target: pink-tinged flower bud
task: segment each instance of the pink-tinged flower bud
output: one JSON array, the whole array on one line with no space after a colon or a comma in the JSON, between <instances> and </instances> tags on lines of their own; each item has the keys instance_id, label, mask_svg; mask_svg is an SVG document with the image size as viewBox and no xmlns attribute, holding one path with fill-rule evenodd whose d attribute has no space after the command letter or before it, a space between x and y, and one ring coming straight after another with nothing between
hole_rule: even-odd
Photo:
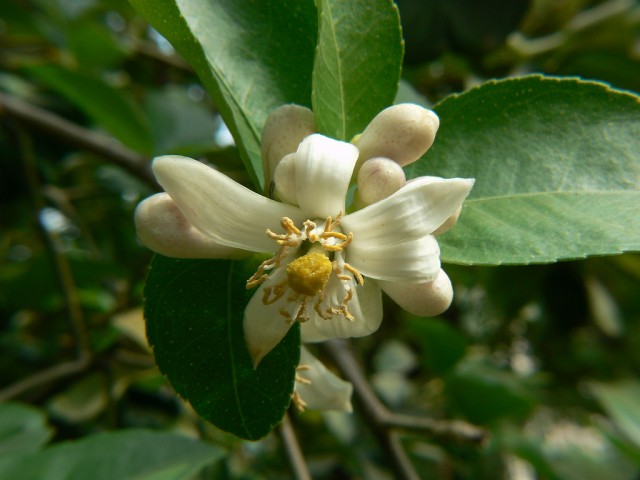
<instances>
[{"instance_id":1,"label":"pink-tinged flower bud","mask_svg":"<svg viewBox=\"0 0 640 480\"><path fill-rule=\"evenodd\" d=\"M429 317L438 315L447 310L451 303L453 298L453 289L450 279L441 268L436 277L433 281L426 283L414 284L395 282L391 282L378 280L378 283L388 296L406 311L414 315L424 317Z\"/></svg>"},{"instance_id":2,"label":"pink-tinged flower bud","mask_svg":"<svg viewBox=\"0 0 640 480\"><path fill-rule=\"evenodd\" d=\"M379 157L375 157L364 162L357 175L358 195L358 203L361 208L379 201L386 198L400 189L406 182L406 178L402 167L397 163L387 158Z\"/></svg>"},{"instance_id":3,"label":"pink-tinged flower bud","mask_svg":"<svg viewBox=\"0 0 640 480\"><path fill-rule=\"evenodd\" d=\"M262 157L267 189L272 181L276 166L286 155L297 151L299 145L303 139L315 132L315 119L312 111L305 107L293 104L287 104L279 107L270 113L263 128L261 141L262 145Z\"/></svg>"},{"instance_id":4,"label":"pink-tinged flower bud","mask_svg":"<svg viewBox=\"0 0 640 480\"><path fill-rule=\"evenodd\" d=\"M211 237L207 236L191 225L175 203L167 193L159 193L146 199L138 205L135 211L135 223L139 240L148 248L163 255L176 258L241 258L248 255L244 251L217 243Z\"/></svg>"},{"instance_id":5,"label":"pink-tinged flower bud","mask_svg":"<svg viewBox=\"0 0 640 480\"><path fill-rule=\"evenodd\" d=\"M278 164L275 169L273 179L275 186L275 192L276 197L287 203L294 205L298 205L295 178L295 153L290 153L283 158Z\"/></svg>"},{"instance_id":6,"label":"pink-tinged flower bud","mask_svg":"<svg viewBox=\"0 0 640 480\"><path fill-rule=\"evenodd\" d=\"M360 166L365 161L374 157L386 157L392 159L401 166L405 166L419 159L433 144L439 125L439 118L434 112L415 104L399 104L387 108L379 113L369 124L362 134L355 140L360 153L358 162Z\"/></svg>"},{"instance_id":7,"label":"pink-tinged flower bud","mask_svg":"<svg viewBox=\"0 0 640 480\"><path fill-rule=\"evenodd\" d=\"M456 223L461 213L462 205L460 205L457 209L455 213L448 218L445 222L431 234L435 236L441 235L451 229Z\"/></svg>"}]
</instances>

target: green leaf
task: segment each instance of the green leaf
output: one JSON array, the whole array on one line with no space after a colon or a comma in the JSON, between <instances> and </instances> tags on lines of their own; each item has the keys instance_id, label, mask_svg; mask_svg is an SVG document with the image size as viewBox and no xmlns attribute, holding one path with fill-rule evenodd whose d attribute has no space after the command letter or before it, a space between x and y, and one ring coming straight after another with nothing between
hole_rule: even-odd
<instances>
[{"instance_id":1,"label":"green leaf","mask_svg":"<svg viewBox=\"0 0 640 480\"><path fill-rule=\"evenodd\" d=\"M535 400L522 380L509 371L501 370L482 360L470 358L457 364L454 370L445 378L446 384L446 393L453 407L473 422L485 424L493 422L501 418L510 417L524 418L535 406Z\"/></svg>"},{"instance_id":2,"label":"green leaf","mask_svg":"<svg viewBox=\"0 0 640 480\"><path fill-rule=\"evenodd\" d=\"M161 371L167 376L178 393L188 400L202 417L222 429L243 438L256 440L268 434L282 418L289 404L299 360L300 338L298 325L294 326L277 347L269 353L255 370L246 346L242 327L244 307L254 291L246 291L246 281L258 267L257 261L185 260L172 259L155 255L145 289L145 313L147 321L147 333ZM283 319L264 318L265 322Z\"/></svg>"},{"instance_id":3,"label":"green leaf","mask_svg":"<svg viewBox=\"0 0 640 480\"><path fill-rule=\"evenodd\" d=\"M412 334L412 338L420 345L422 351L420 357L424 365L431 371L437 374L441 374L453 367L464 355L466 350L467 342L466 338L457 330L443 321L436 318L421 318L413 316L408 316L408 320L407 327Z\"/></svg>"},{"instance_id":4,"label":"green leaf","mask_svg":"<svg viewBox=\"0 0 640 480\"><path fill-rule=\"evenodd\" d=\"M340 140L349 140L355 135L362 132L372 118L379 112L393 103L398 88L403 52L403 45L397 8L391 0L358 0L346 2L339 0L317 0L319 15L319 28L318 47L313 70L313 107L318 129L321 133Z\"/></svg>"},{"instance_id":5,"label":"green leaf","mask_svg":"<svg viewBox=\"0 0 640 480\"><path fill-rule=\"evenodd\" d=\"M622 432L638 447L640 447L640 382L634 379L609 384L601 383L590 383L591 390L604 409Z\"/></svg>"},{"instance_id":6,"label":"green leaf","mask_svg":"<svg viewBox=\"0 0 640 480\"><path fill-rule=\"evenodd\" d=\"M97 124L106 130L127 146L141 153L150 154L153 150L153 145L150 128L143 113L126 92L113 88L97 77L90 74L72 71L59 66L44 64L27 68L28 73L42 83L53 89L72 103L87 115Z\"/></svg>"},{"instance_id":7,"label":"green leaf","mask_svg":"<svg viewBox=\"0 0 640 480\"><path fill-rule=\"evenodd\" d=\"M520 78L489 82L466 93L449 97L435 107L442 123L435 144L423 159L407 168L408 179L427 174L448 177L474 177L476 182L456 227L441 237L442 261L465 264L519 264L552 262L561 259L582 258L589 255L605 255L640 249L640 161L640 103L637 97L625 92L614 90L603 84L576 80L531 76Z\"/></svg>"},{"instance_id":8,"label":"green leaf","mask_svg":"<svg viewBox=\"0 0 640 480\"><path fill-rule=\"evenodd\" d=\"M43 412L32 407L15 403L4 403L0 405L0 458L10 455L36 452L47 443L53 434L52 430L47 424L47 417Z\"/></svg>"},{"instance_id":9,"label":"green leaf","mask_svg":"<svg viewBox=\"0 0 640 480\"><path fill-rule=\"evenodd\" d=\"M15 457L5 457L0 460L0 478L7 479L37 480L41 479L54 480L103 480L126 479L145 480L188 480L205 466L223 457L223 451L217 447L182 436L141 430L126 430L121 432L96 434L74 442L66 442L47 448L39 453Z\"/></svg>"},{"instance_id":10,"label":"green leaf","mask_svg":"<svg viewBox=\"0 0 640 480\"><path fill-rule=\"evenodd\" d=\"M212 97L234 137L250 174L256 185L263 183L260 141L261 131L267 116L273 109L287 102L309 106L311 102L311 76L317 29L316 11L311 0L266 0L257 2L249 0L130 0L133 5L161 34L165 36L195 70Z\"/></svg>"}]
</instances>

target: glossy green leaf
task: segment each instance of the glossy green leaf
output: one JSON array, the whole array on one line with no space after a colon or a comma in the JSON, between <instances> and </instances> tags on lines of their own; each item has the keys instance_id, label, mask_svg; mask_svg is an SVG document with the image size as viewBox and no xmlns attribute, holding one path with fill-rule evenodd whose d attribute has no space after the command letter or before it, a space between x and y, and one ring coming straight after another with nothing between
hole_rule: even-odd
<instances>
[{"instance_id":1,"label":"glossy green leaf","mask_svg":"<svg viewBox=\"0 0 640 480\"><path fill-rule=\"evenodd\" d=\"M397 9L391 0L359 0L346 2L341 0L318 0L319 22L318 47L313 70L313 107L319 132L331 137L348 141L355 135L361 132L378 112L392 104L398 88L403 52L403 46Z\"/></svg>"},{"instance_id":2,"label":"glossy green leaf","mask_svg":"<svg viewBox=\"0 0 640 480\"><path fill-rule=\"evenodd\" d=\"M589 255L605 255L640 249L640 103L637 97L625 92L613 90L603 84L576 80L530 76L521 78L490 82L463 94L449 97L435 107L442 121L435 144L423 159L407 168L407 176L434 175L445 177L474 177L476 182L456 227L441 237L443 261L466 264L518 264L551 262L561 259L582 258Z\"/></svg>"},{"instance_id":3,"label":"glossy green leaf","mask_svg":"<svg viewBox=\"0 0 640 480\"><path fill-rule=\"evenodd\" d=\"M317 29L316 11L311 0L254 1L248 0L131 0L132 4L161 34L165 36L195 70L212 97L234 137L252 178L257 186L262 184L262 164L260 152L260 137L263 125L269 112L286 102L310 106L311 90L311 76Z\"/></svg>"},{"instance_id":4,"label":"glossy green leaf","mask_svg":"<svg viewBox=\"0 0 640 480\"><path fill-rule=\"evenodd\" d=\"M280 344L263 359L255 370L246 347L242 326L244 307L254 291L245 289L246 281L255 271L259 263L255 261L179 260L155 255L145 289L145 312L149 342L153 347L158 365L180 395L187 399L201 416L221 429L247 439L258 439L270 432L282 418L289 404L299 359L300 337L298 325L294 326ZM265 322L282 320L265 318Z\"/></svg>"},{"instance_id":5,"label":"glossy green leaf","mask_svg":"<svg viewBox=\"0 0 640 480\"><path fill-rule=\"evenodd\" d=\"M34 454L14 457L5 457L0 459L0 478L9 479L40 480L108 480L121 479L150 480L187 480L204 467L220 459L223 454L222 450L214 446L178 435L140 430L125 430L114 433L100 433L77 441L61 443Z\"/></svg>"},{"instance_id":6,"label":"glossy green leaf","mask_svg":"<svg viewBox=\"0 0 640 480\"><path fill-rule=\"evenodd\" d=\"M52 430L47 424L47 416L41 411L29 406L16 403L4 403L0 405L0 458L7 455L29 453L37 451L48 442L53 434Z\"/></svg>"},{"instance_id":7,"label":"glossy green leaf","mask_svg":"<svg viewBox=\"0 0 640 480\"><path fill-rule=\"evenodd\" d=\"M640 447L640 383L636 380L629 380L616 383L592 383L590 386L592 391L602 406L621 431L638 447Z\"/></svg>"},{"instance_id":8,"label":"glossy green leaf","mask_svg":"<svg viewBox=\"0 0 640 480\"><path fill-rule=\"evenodd\" d=\"M149 126L143 113L126 92L110 86L97 77L86 73L74 71L55 65L44 64L28 68L28 73L42 83L53 89L72 103L94 121L98 125L106 130L127 146L141 153L149 154L154 150Z\"/></svg>"}]
</instances>

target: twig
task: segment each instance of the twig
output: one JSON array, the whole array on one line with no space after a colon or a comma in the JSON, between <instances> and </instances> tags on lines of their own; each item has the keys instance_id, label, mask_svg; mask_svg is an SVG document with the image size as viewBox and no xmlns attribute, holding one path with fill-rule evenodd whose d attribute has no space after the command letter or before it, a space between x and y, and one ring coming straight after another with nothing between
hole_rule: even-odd
<instances>
[{"instance_id":1,"label":"twig","mask_svg":"<svg viewBox=\"0 0 640 480\"><path fill-rule=\"evenodd\" d=\"M393 413L380 401L371 388L353 354L343 340L329 340L323 344L342 373L352 384L363 413L368 420L380 442L386 449L390 455L397 478L401 478L405 480L418 480L419 476L408 456L401 442L401 431L419 431L433 435L461 440L474 444L482 442L486 436L486 432L478 427L461 421L451 421L437 420Z\"/></svg>"},{"instance_id":2,"label":"twig","mask_svg":"<svg viewBox=\"0 0 640 480\"><path fill-rule=\"evenodd\" d=\"M285 414L283 420L278 429L279 434L286 451L292 472L296 480L311 480L311 476L309 472L296 436L294 431L288 414Z\"/></svg>"},{"instance_id":3,"label":"twig","mask_svg":"<svg viewBox=\"0 0 640 480\"><path fill-rule=\"evenodd\" d=\"M389 429L394 428L409 431L425 432L435 436L446 437L456 440L474 444L478 444L484 441L487 433L484 429L460 420L439 420L390 412L374 393L366 379L357 361L345 342L340 340L330 340L323 344L345 377L353 384L355 392L363 405L366 414L380 428Z\"/></svg>"},{"instance_id":4,"label":"twig","mask_svg":"<svg viewBox=\"0 0 640 480\"><path fill-rule=\"evenodd\" d=\"M15 383L0 391L0 402L13 399L32 389L55 381L59 379L74 375L83 371L91 364L87 356L77 360L63 363L39 372Z\"/></svg>"},{"instance_id":5,"label":"twig","mask_svg":"<svg viewBox=\"0 0 640 480\"><path fill-rule=\"evenodd\" d=\"M60 240L56 234L45 227L38 216L46 205L42 193L42 187L40 183L37 166L30 139L24 131L17 129L17 135L23 155L24 170L38 230L53 261L54 269L58 277L61 291L64 298L76 344L76 360L58 365L37 373L10 386L0 392L0 401L13 398L33 388L82 371L90 364L91 355L88 336L80 303L75 286L69 262L63 252Z\"/></svg>"},{"instance_id":6,"label":"twig","mask_svg":"<svg viewBox=\"0 0 640 480\"><path fill-rule=\"evenodd\" d=\"M106 158L118 165L156 190L161 189L151 171L149 159L121 145L115 140L109 137L77 125L55 114L8 95L0 92L0 116L11 116L24 124L61 139L80 148L93 152Z\"/></svg>"}]
</instances>

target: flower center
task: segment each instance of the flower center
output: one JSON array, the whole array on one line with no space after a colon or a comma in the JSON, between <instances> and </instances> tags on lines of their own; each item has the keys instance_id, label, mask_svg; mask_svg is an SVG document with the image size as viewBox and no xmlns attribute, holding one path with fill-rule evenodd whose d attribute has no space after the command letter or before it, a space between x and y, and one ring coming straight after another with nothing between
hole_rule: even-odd
<instances>
[{"instance_id":1,"label":"flower center","mask_svg":"<svg viewBox=\"0 0 640 480\"><path fill-rule=\"evenodd\" d=\"M251 278L247 280L247 288L253 288L267 281L271 270L286 266L286 279L263 286L262 301L265 305L271 305L284 298L286 300L279 312L288 322L309 320L311 308L321 317L325 319L341 316L352 322L354 318L347 307L354 295L356 286L364 284L364 279L359 271L344 261L343 253L353 240L353 233L346 235L338 230L342 213L334 220L329 216L320 228L311 219L304 222L303 229L299 229L289 217L281 218L281 225L286 233L280 234L267 230L267 235L274 240L280 247L272 258L265 260ZM296 258L296 254L304 242L310 244L309 252ZM330 292L327 286L332 275L339 281L332 284Z\"/></svg>"},{"instance_id":2,"label":"flower center","mask_svg":"<svg viewBox=\"0 0 640 480\"><path fill-rule=\"evenodd\" d=\"M331 273L333 269L331 261L323 253L313 252L309 252L303 256L299 257L288 264L287 269L288 283L290 288L296 292L304 295L311 296L319 294L324 288L329 279Z\"/></svg>"}]
</instances>

